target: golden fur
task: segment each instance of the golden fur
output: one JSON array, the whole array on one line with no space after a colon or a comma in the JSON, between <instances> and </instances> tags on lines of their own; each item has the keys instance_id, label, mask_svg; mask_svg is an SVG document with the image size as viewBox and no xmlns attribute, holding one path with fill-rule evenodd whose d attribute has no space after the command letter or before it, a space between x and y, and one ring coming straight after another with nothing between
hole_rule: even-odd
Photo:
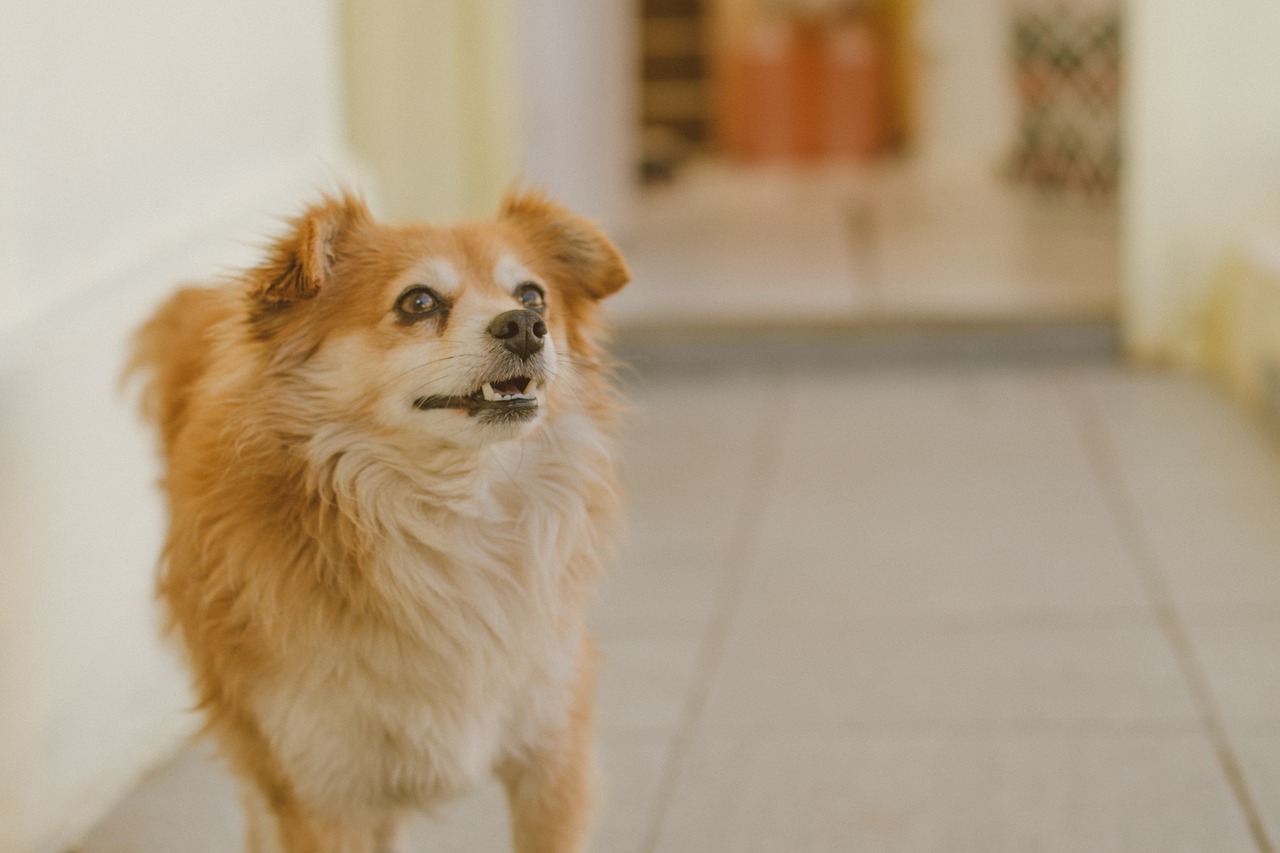
<instances>
[{"instance_id":1,"label":"golden fur","mask_svg":"<svg viewBox=\"0 0 1280 853\"><path fill-rule=\"evenodd\" d=\"M617 507L611 445L614 403L596 340L598 301L626 284L629 274L615 247L589 223L533 193L507 198L496 220L445 226L382 226L355 197L326 198L296 219L258 267L219 287L182 289L137 334L134 367L149 374L142 405L163 439L170 521L158 590L173 629L187 653L208 729L242 783L253 853L358 853L395 850L402 817L464 793L494 772L508 791L517 851L580 851L590 814L593 662L584 613ZM545 347L532 356L505 349L488 324L545 290ZM478 403L481 385L520 373L541 377L536 407ZM402 313L403 297L420 286L432 287L429 303L448 307L428 317Z\"/></svg>"}]
</instances>

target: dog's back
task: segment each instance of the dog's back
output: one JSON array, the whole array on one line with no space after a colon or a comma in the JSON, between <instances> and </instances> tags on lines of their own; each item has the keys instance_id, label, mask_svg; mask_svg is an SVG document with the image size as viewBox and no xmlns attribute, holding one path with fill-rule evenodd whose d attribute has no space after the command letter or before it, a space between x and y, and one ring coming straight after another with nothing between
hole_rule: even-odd
<instances>
[{"instance_id":1,"label":"dog's back","mask_svg":"<svg viewBox=\"0 0 1280 853\"><path fill-rule=\"evenodd\" d=\"M207 371L219 330L236 314L238 294L231 288L208 288L188 287L178 291L168 299L136 334L128 374L145 373L146 379L142 399L142 409L145 416L157 424L167 453L184 423L193 387Z\"/></svg>"}]
</instances>

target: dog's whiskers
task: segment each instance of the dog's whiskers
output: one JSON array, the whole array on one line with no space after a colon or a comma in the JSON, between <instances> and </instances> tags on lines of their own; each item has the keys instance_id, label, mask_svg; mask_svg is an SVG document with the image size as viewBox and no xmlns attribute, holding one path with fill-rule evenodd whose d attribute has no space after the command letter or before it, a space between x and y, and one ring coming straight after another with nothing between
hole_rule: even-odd
<instances>
[{"instance_id":1,"label":"dog's whiskers","mask_svg":"<svg viewBox=\"0 0 1280 853\"><path fill-rule=\"evenodd\" d=\"M388 386L401 380L421 370L429 368L441 368L445 363L460 360L474 360L483 357L472 353L459 353L446 356L442 356L414 366L395 375L369 388L370 393L380 392ZM432 376L418 387L423 387L439 377Z\"/></svg>"}]
</instances>

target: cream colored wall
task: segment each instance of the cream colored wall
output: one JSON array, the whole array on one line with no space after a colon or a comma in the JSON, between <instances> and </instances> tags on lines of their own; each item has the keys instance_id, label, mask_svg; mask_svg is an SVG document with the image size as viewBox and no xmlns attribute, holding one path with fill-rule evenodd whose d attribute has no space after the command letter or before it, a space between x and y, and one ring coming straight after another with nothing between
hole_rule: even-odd
<instances>
[{"instance_id":1,"label":"cream colored wall","mask_svg":"<svg viewBox=\"0 0 1280 853\"><path fill-rule=\"evenodd\" d=\"M346 30L347 104L353 148L371 165L388 213L396 219L474 216L491 214L505 189L520 181L544 187L556 197L612 228L624 226L630 199L635 142L635 50L631 28L635 10L627 0L343 0Z\"/></svg>"},{"instance_id":2,"label":"cream colored wall","mask_svg":"<svg viewBox=\"0 0 1280 853\"><path fill-rule=\"evenodd\" d=\"M638 167L639 103L639 17L637 0L520 0L518 21L519 73L518 97L520 120L519 175L532 184L543 187L562 202L594 220L616 237L626 231L632 212Z\"/></svg>"},{"instance_id":3,"label":"cream colored wall","mask_svg":"<svg viewBox=\"0 0 1280 853\"><path fill-rule=\"evenodd\" d=\"M1010 70L1010 0L918 0L915 18L919 62L916 128L912 153L939 170L995 174L1013 147L1016 121L1016 105Z\"/></svg>"},{"instance_id":4,"label":"cream colored wall","mask_svg":"<svg viewBox=\"0 0 1280 853\"><path fill-rule=\"evenodd\" d=\"M1239 245L1233 246L1213 276L1212 308L1206 338L1206 366L1249 407L1280 418L1280 217L1258 233L1242 236Z\"/></svg>"},{"instance_id":5,"label":"cream colored wall","mask_svg":"<svg viewBox=\"0 0 1280 853\"><path fill-rule=\"evenodd\" d=\"M152 589L164 522L152 438L136 417L131 397L116 390L129 332L178 280L212 275L253 261L257 243L306 197L352 173L341 142L337 0L118 0L99 4L56 0L7 0L0 29L0 581L0 852L21 853L67 849L80 831L191 729L186 679L158 635Z\"/></svg>"},{"instance_id":6,"label":"cream colored wall","mask_svg":"<svg viewBox=\"0 0 1280 853\"><path fill-rule=\"evenodd\" d=\"M1241 0L1223 5L1193 0L1130 0L1127 11L1126 179L1123 194L1124 323L1128 342L1137 358L1199 366L1204 360L1205 327L1215 267L1243 229L1280 205L1280 66L1275 39L1280 30L1280 6L1270 0Z\"/></svg>"},{"instance_id":7,"label":"cream colored wall","mask_svg":"<svg viewBox=\"0 0 1280 853\"><path fill-rule=\"evenodd\" d=\"M515 0L344 0L346 99L351 146L370 166L388 217L398 219L473 216L491 212L502 192L517 176L518 118L515 102L516 68Z\"/></svg>"}]
</instances>

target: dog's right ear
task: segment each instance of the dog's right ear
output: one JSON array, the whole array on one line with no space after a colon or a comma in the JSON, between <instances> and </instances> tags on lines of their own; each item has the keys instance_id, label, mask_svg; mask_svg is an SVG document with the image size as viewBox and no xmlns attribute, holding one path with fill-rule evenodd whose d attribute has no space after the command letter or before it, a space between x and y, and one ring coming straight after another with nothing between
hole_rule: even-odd
<instances>
[{"instance_id":1,"label":"dog's right ear","mask_svg":"<svg viewBox=\"0 0 1280 853\"><path fill-rule=\"evenodd\" d=\"M371 215L363 200L344 192L337 197L325 196L322 201L309 207L302 215L290 221L289 232L271 246L263 263L249 272L251 296L269 306L278 307L314 297L323 288L331 273L344 237L356 226L371 219Z\"/></svg>"}]
</instances>

